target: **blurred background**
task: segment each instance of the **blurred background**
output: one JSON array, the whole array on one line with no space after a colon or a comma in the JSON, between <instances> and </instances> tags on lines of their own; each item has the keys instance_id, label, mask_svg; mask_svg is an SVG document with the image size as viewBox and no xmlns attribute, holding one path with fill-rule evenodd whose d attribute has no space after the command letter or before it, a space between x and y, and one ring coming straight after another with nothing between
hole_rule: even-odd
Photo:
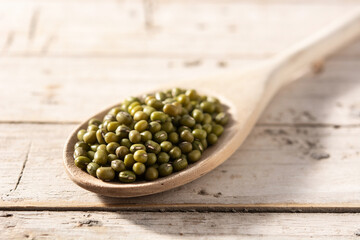
<instances>
[{"instance_id":1,"label":"blurred background","mask_svg":"<svg viewBox=\"0 0 360 240\"><path fill-rule=\"evenodd\" d=\"M0 5L0 80L3 86L0 90L0 121L51 121L77 122L108 105L118 102L122 97L157 86L170 81L214 74L239 68L250 63L270 57L321 28L339 16L345 14L360 2L353 0L342 1L330 0L271 0L267 1L229 0L220 1L212 0L187 1L181 0L104 0L100 1L92 0L1 0ZM92 94L97 91L96 97Z\"/></svg>"}]
</instances>

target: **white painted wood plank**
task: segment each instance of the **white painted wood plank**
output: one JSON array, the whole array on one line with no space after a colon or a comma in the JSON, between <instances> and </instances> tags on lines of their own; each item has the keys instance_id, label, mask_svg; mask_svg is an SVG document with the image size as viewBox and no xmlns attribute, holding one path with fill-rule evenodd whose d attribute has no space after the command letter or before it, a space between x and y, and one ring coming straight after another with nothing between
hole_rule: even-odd
<instances>
[{"instance_id":1,"label":"white painted wood plank","mask_svg":"<svg viewBox=\"0 0 360 240\"><path fill-rule=\"evenodd\" d=\"M360 128L272 127L257 126L243 146L226 162L209 174L189 184L167 192L152 196L128 199L117 199L101 197L80 188L70 181L65 172L62 163L62 148L66 137L74 125L28 124L0 124L1 132L8 136L14 132L22 132L22 138L30 140L32 144L24 172L20 183L16 190L8 195L2 195L4 206L15 206L88 207L121 206L126 204L157 208L163 205L170 206L174 204L234 204L278 204L313 204L326 204L335 206L339 204L360 205L360 177L358 173L359 165L360 144L358 140L360 136ZM8 152L14 155L18 152Z\"/></svg>"},{"instance_id":2,"label":"white painted wood plank","mask_svg":"<svg viewBox=\"0 0 360 240\"><path fill-rule=\"evenodd\" d=\"M238 60L225 61L226 66L221 65L222 61L215 59L169 59L150 59L134 58L122 59L100 58L50 58L33 57L29 58L0 58L0 81L2 85L0 89L0 108L2 112L0 116L0 121L47 122L79 122L96 112L108 106L116 103L128 96L158 88L175 80L194 78L218 74L244 67L253 62ZM323 73L315 76L302 79L283 89L269 106L263 116L258 122L262 124L284 123L289 124L296 123L319 124L360 124L360 103L358 99L360 92L359 78L360 64L359 60L341 60L336 57L327 64ZM97 91L97 97L91 97ZM192 86L181 86L187 88Z\"/></svg>"},{"instance_id":3,"label":"white painted wood plank","mask_svg":"<svg viewBox=\"0 0 360 240\"><path fill-rule=\"evenodd\" d=\"M24 136L22 128L8 129L8 131L1 131L0 138L0 159L1 163L0 172L1 179L0 188L0 196L2 197L8 195L18 187L18 183L20 178L22 174L23 164L27 161L29 156L29 152L31 148L31 138ZM7 126L11 128L11 124Z\"/></svg>"},{"instance_id":4,"label":"white painted wood plank","mask_svg":"<svg viewBox=\"0 0 360 240\"><path fill-rule=\"evenodd\" d=\"M334 62L329 61L325 66L324 72L312 77L307 77L299 80L281 90L268 107L259 121L259 124L279 123L285 123L330 124L339 125L344 124L346 125L359 123L360 104L358 97L360 86L359 84L360 62L350 62L346 61Z\"/></svg>"},{"instance_id":5,"label":"white painted wood plank","mask_svg":"<svg viewBox=\"0 0 360 240\"><path fill-rule=\"evenodd\" d=\"M170 59L136 59L80 58L36 58L14 58L0 59L0 67L5 70L0 72L0 81L3 85L0 89L0 107L2 111L0 119L4 121L43 121L78 122L108 106L119 102L126 97L135 94L152 90L177 79L184 79L205 74L211 72L224 72L226 68L218 67L218 61L212 60L202 63L200 67L194 66L188 66L194 60ZM242 66L244 61L237 61L235 66ZM99 97L92 97L96 91Z\"/></svg>"},{"instance_id":6,"label":"white painted wood plank","mask_svg":"<svg viewBox=\"0 0 360 240\"><path fill-rule=\"evenodd\" d=\"M82 56L86 55L105 56L171 56L180 57L187 56L246 57L261 57L271 55L316 31L337 17L344 14L359 4L357 1L332 1L326 4L322 1L305 1L300 5L290 1L272 1L268 2L240 1L148 1L144 3L140 1L88 1L88 3L80 1L46 1L42 0L28 1L7 1L1 3L0 13L2 17L0 25L0 43L3 55L41 55Z\"/></svg>"},{"instance_id":7,"label":"white painted wood plank","mask_svg":"<svg viewBox=\"0 0 360 240\"><path fill-rule=\"evenodd\" d=\"M194 212L190 213L118 212L45 212L0 212L1 223L0 228L2 238L7 239L116 239L158 239L225 239L272 239L280 237L286 239L303 239L307 238L322 239L357 239L359 234L360 214L265 214L223 213L200 213Z\"/></svg>"}]
</instances>

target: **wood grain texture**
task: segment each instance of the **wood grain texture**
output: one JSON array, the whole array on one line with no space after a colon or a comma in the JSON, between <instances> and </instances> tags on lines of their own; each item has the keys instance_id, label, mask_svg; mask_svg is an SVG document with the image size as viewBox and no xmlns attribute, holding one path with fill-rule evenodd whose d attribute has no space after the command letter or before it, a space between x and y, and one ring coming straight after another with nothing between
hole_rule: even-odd
<instances>
[{"instance_id":1,"label":"wood grain texture","mask_svg":"<svg viewBox=\"0 0 360 240\"><path fill-rule=\"evenodd\" d=\"M0 121L19 122L80 122L87 117L109 105L118 102L120 98L148 89L147 83L151 82L151 88L160 86L169 81L198 77L213 74L220 74L226 71L239 68L284 49L297 41L322 27L331 20L356 6L358 1L328 1L325 7L322 1L304 1L301 5L293 1L272 1L268 3L247 1L242 2L230 1L198 1L194 3L187 1L147 1L147 5L140 1L115 1L109 0L98 3L91 1L49 1L38 0L32 1L2 1L0 31L0 47L3 41L0 80L3 86L0 90L0 106L3 112L0 116ZM341 52L335 59L336 63L329 65L324 74L317 78L332 84L310 80L306 83L298 83L283 91L284 97L275 98L274 103L259 122L271 123L358 124L358 103L350 102L358 94L356 84L359 66L357 58L360 54L360 41L350 48ZM98 88L100 81L102 90L98 99L88 97L90 92ZM120 94L107 94L114 89L119 89ZM124 84L131 81L132 85L127 85L124 92ZM19 18L27 21L14 21ZM286 14L287 21L282 21ZM252 15L244 14L253 11ZM313 19L308 22L304 18Z\"/></svg>"},{"instance_id":2,"label":"wood grain texture","mask_svg":"<svg viewBox=\"0 0 360 240\"><path fill-rule=\"evenodd\" d=\"M10 193L1 195L1 205L9 208L18 206L23 208L27 206L59 208L120 208L127 205L143 208L157 209L177 204L189 204L185 208L197 207L201 205L221 204L230 206L236 204L272 204L277 207L281 204L329 204L326 206L359 206L360 193L358 168L359 168L359 142L360 128L354 127L285 127L257 126L242 147L229 159L223 164L207 175L189 184L164 193L146 197L126 199L117 199L102 197L82 189L74 184L67 176L62 165L62 150L64 141L74 125L40 124L0 124L2 134L18 136L20 132L22 137L31 140L32 144L21 181L16 190ZM15 156L19 153L15 149L8 153ZM1 182L1 186L8 187L6 183ZM15 166L13 172L20 171Z\"/></svg>"},{"instance_id":3,"label":"wood grain texture","mask_svg":"<svg viewBox=\"0 0 360 240\"><path fill-rule=\"evenodd\" d=\"M286 239L292 240L309 238L320 239L358 239L360 219L360 214L262 214L226 213L166 213L106 212L33 212L0 212L0 222L1 238L22 239L99 239L103 238L112 239L137 239L140 235L142 239L227 239L273 239L281 236Z\"/></svg>"},{"instance_id":4,"label":"wood grain texture","mask_svg":"<svg viewBox=\"0 0 360 240\"><path fill-rule=\"evenodd\" d=\"M255 51L255 60L246 59L247 54L239 53L236 58L224 50L224 55L214 55L211 51L216 48L207 48L211 54L203 56L193 49L180 55L152 53L149 58L133 55L120 55L124 58L114 58L85 44L84 48L69 40L77 36L79 41L93 34L102 38L106 36L99 27L86 28L91 16L86 13L99 9L101 24L109 23L108 32L133 29L134 20L128 27L121 25L115 29L112 24L124 24L120 20L112 22L113 18L127 17L123 14L112 10L115 2L107 1L103 4L84 4L85 10L80 15L82 19L71 23L63 19L72 19L73 13L83 2L31 1L2 1L3 24L0 30L6 48L0 62L1 67L0 78L2 85L0 89L0 121L5 122L16 122L21 124L2 124L3 142L12 144L2 144L1 149L7 167L0 170L6 177L1 183L1 198L12 207L14 202L32 205L64 205L63 199L73 199L76 207L81 196L87 196L95 206L104 206L97 196L81 190L67 179L60 163L61 156L60 152L66 137L76 123L105 107L118 101L123 95L107 94L116 88L127 96L147 89L146 83L156 87L172 80L220 73L239 68L270 54L256 55L259 48L266 52L266 45L246 46L247 51ZM212 185L210 180L200 180L195 187L180 189L185 199L192 199L192 203L200 203L207 199L229 203L268 203L293 202L298 203L351 202L356 204L359 200L356 173L356 147L350 148L358 138L350 136L356 133L359 122L360 105L357 100L360 93L358 81L360 44L357 43L336 56L325 68L323 74L304 79L287 87L273 101L261 118L258 126L245 146L252 142L256 147L249 151L240 150L228 161L240 168L240 173L232 171L232 164L227 163L203 179L219 178L223 180L224 171L231 171L224 179L227 187L225 193ZM268 27L290 32L287 36L299 37L292 26L299 26L297 30L310 32L315 29L303 30L303 13L308 11L309 17L323 7L321 1L310 1L299 8L296 2L273 1L266 6L252 2L236 3L232 1L199 1L198 6L204 7L209 14L221 14L216 11L228 11L229 23L237 17L240 24L244 15L234 14L240 9L260 11L254 17L243 22L248 23L254 19L265 21L261 16L269 16ZM36 52L41 34L50 32L63 23L61 37L70 41L66 47L52 53L50 45L48 54ZM189 28L193 24L204 15L193 15L186 23L179 22L179 30L168 27L166 31L182 31L184 35L194 32L199 41L209 37L200 29ZM333 144L324 150L329 150L332 164L312 159L309 151L323 151L322 145L313 149L314 144L312 138ZM166 15L167 9L189 9L190 3L185 8L178 0L170 4L159 0L157 15L164 25L172 16ZM324 14L342 13L343 7L357 3L351 0L340 6L337 1L330 1ZM141 2L128 3L120 1L119 11L133 8L138 10L143 7ZM279 17L279 10L290 13L289 23L298 23L286 25ZM330 147L338 147L338 138L331 137L340 130L344 145L337 150ZM91 92L99 88L100 84L102 90L99 99L88 98ZM321 27L328 19L316 23L316 19L322 19L319 13L312 22L313 26ZM205 28L214 35L222 33L222 27ZM281 33L281 40L272 42L284 48L287 41ZM256 137L256 133L269 128L268 137ZM262 39L262 31L253 31L249 37ZM60 16L56 11L60 6L70 14ZM303 129L316 135L310 137L297 133ZM82 32L74 34L74 26L85 27ZM342 158L349 155L351 163L343 165ZM41 122L54 124L22 124L21 122ZM291 133L291 137L283 136L282 128ZM123 38L130 40L139 36L130 34ZM253 42L242 33L243 42ZM29 22L15 21L20 15ZM218 21L221 26L226 17L217 17ZM20 50L18 55L10 53L12 48ZM321 165L320 170L312 167L313 162ZM167 193L164 200L176 198ZM237 177L242 179L240 188L236 181ZM145 27L138 20L138 29ZM232 52L239 49L230 44ZM266 150L266 146L273 146L272 151ZM26 39L17 35L22 31ZM343 175L337 169L343 170L347 175ZM20 2L24 8L16 8ZM106 203L111 203L112 199L105 199ZM269 138L274 130L276 136ZM22 189L11 192L15 187ZM27 150L29 158L25 162ZM159 40L159 46L165 41ZM45 145L52 146L44 150ZM140 201L151 201L151 198ZM253 165L247 163L248 158ZM108 15L102 18L108 10ZM130 81L130 85L123 86ZM332 129L339 126L343 128ZM124 203L114 202L119 205Z\"/></svg>"},{"instance_id":5,"label":"wood grain texture","mask_svg":"<svg viewBox=\"0 0 360 240\"><path fill-rule=\"evenodd\" d=\"M0 168L1 183L0 184L0 194L1 196L9 194L16 190L21 180L23 171L27 162L28 161L31 147L31 138L23 136L22 131L16 133L17 137L10 133L6 134L4 131L0 135L0 152L2 165Z\"/></svg>"},{"instance_id":6,"label":"wood grain texture","mask_svg":"<svg viewBox=\"0 0 360 240\"><path fill-rule=\"evenodd\" d=\"M359 234L359 214L330 214L228 213L228 211L253 211L360 212L359 166L360 104L359 69L360 41L336 55L323 70L321 65L315 67L323 73L287 86L272 102L243 146L226 162L213 172L194 182L172 191L154 196L124 200L100 197L78 187L68 179L63 169L61 152L66 138L75 125L101 109L117 102L122 97L146 90L147 86L156 87L170 81L220 73L245 66L275 54L322 27L332 19L359 5L358 0L271 0L267 1L207 0L190 1L136 0L129 1L107 0L98 1L90 0L2 0L0 4L0 162L0 208L10 210L0 213L0 239L97 239L101 238L144 239L273 239L281 235L288 239L356 239ZM101 88L98 99L89 98L91 92ZM116 210L161 211L165 212L111 212ZM211 211L198 213L168 212L185 210ZM116 94L107 94L114 89L118 90ZM227 211L227 213L212 213L212 211ZM123 85L131 80L132 85ZM86 212L92 209L101 212Z\"/></svg>"},{"instance_id":7,"label":"wood grain texture","mask_svg":"<svg viewBox=\"0 0 360 240\"><path fill-rule=\"evenodd\" d=\"M32 58L10 58L0 59L0 66L5 70L0 72L0 80L3 86L0 90L0 106L2 110L0 121L17 122L80 122L102 109L118 102L124 97L152 89L176 80L194 78L211 74L215 75L244 67L253 62L238 60L227 61L227 67L219 67L217 60L212 59L204 60L197 66L186 66L186 60L178 59L127 59L89 58L77 58L69 59L30 57ZM266 110L259 122L265 124L359 124L360 120L359 115L360 105L356 98L360 93L360 87L358 79L360 63L354 55L352 60L341 60L335 57L325 67L322 73L316 76L303 79L288 86L280 92ZM97 91L97 98L89 97L92 91ZM349 50L357 50L352 46ZM97 90L101 84L101 91ZM142 71L138 71L141 67Z\"/></svg>"},{"instance_id":8,"label":"wood grain texture","mask_svg":"<svg viewBox=\"0 0 360 240\"><path fill-rule=\"evenodd\" d=\"M3 54L12 56L17 55L25 56L31 55L82 56L141 56L145 57L164 56L180 57L187 56L197 57L201 56L232 57L262 57L271 55L289 46L299 40L318 30L333 19L351 9L359 3L355 0L345 1L330 1L325 4L321 1L303 1L300 5L294 1L271 1L267 2L247 1L198 1L194 2L177 0L171 1L152 0L144 1L122 1L108 0L99 2L93 1L51 1L37 0L31 1L8 0L2 1L0 31L3 36L0 40ZM14 19L24 19L18 22Z\"/></svg>"}]
</instances>

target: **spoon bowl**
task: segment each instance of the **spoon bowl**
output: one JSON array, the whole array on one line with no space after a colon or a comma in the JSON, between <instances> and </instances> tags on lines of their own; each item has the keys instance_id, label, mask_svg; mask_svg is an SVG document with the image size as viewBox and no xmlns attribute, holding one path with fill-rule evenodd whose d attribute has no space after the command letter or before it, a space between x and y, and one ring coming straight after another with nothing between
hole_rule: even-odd
<instances>
[{"instance_id":1,"label":"spoon bowl","mask_svg":"<svg viewBox=\"0 0 360 240\"><path fill-rule=\"evenodd\" d=\"M74 146L77 141L77 132L81 129L86 129L89 119L94 118L102 119L107 112L116 105L103 110L82 123L72 132L66 142L63 155L65 169L71 179L81 187L101 195L115 197L135 197L153 194L168 190L188 183L204 175L218 166L231 156L243 142L250 132L264 109L271 99L281 87L311 71L313 65L317 65L330 55L357 38L360 33L360 11L356 10L354 14L349 15L320 32L298 44L274 58L243 70L209 78L180 82L175 86L187 89L192 88L203 94L217 97L225 105L230 116L230 120L218 142L206 150L199 161L190 165L184 170L150 182L145 181L126 184L113 182L104 182L92 176L74 165ZM169 86L160 90L171 88Z\"/></svg>"},{"instance_id":2,"label":"spoon bowl","mask_svg":"<svg viewBox=\"0 0 360 240\"><path fill-rule=\"evenodd\" d=\"M235 117L237 114L237 109L231 101L222 95L216 95L223 104L230 117L228 124L225 126L225 130L216 144L206 149L198 162L189 165L185 170L173 173L167 177L163 177L151 182L146 181L142 181L131 183L105 182L90 175L86 172L82 170L75 165L73 156L75 143L78 141L77 136L77 132L81 129L86 129L88 124L88 120L92 118L102 119L110 109L121 104L117 104L107 108L86 120L73 130L66 143L64 151L64 165L67 172L70 177L75 183L84 188L104 196L119 197L133 197L153 194L171 189L192 181L202 176L219 165L233 153L237 147L233 147L232 151L225 147L227 142L233 142L236 137L238 123ZM215 96L214 91L200 91L201 94L206 94L210 96ZM184 87L189 86L187 82L173 87ZM196 81L197 85L205 82L201 81ZM161 90L171 88L167 87Z\"/></svg>"}]
</instances>

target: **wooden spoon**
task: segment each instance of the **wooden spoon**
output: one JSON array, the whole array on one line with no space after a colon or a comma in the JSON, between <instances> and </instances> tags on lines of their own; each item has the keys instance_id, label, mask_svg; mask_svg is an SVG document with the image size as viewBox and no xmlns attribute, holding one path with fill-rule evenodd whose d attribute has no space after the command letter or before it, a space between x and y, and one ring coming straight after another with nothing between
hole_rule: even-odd
<instances>
[{"instance_id":1,"label":"wooden spoon","mask_svg":"<svg viewBox=\"0 0 360 240\"><path fill-rule=\"evenodd\" d=\"M355 13L335 22L327 28L277 56L260 64L239 72L232 72L226 75L219 76L185 82L178 82L177 86L196 89L203 93L218 97L228 108L231 119L218 143L205 151L200 161L191 165L186 169L180 172L174 173L169 176L150 182L137 182L129 184L110 182L105 182L93 177L75 166L73 157L74 145L77 141L76 133L80 129L86 129L88 120L79 125L71 134L66 142L64 150L64 163L67 173L74 182L85 189L102 195L116 197L132 197L152 194L168 190L188 183L204 175L218 166L231 156L246 138L266 106L279 89L290 82L309 72L331 54L353 41L360 35L360 13L359 8ZM102 118L114 105L91 117Z\"/></svg>"}]
</instances>

